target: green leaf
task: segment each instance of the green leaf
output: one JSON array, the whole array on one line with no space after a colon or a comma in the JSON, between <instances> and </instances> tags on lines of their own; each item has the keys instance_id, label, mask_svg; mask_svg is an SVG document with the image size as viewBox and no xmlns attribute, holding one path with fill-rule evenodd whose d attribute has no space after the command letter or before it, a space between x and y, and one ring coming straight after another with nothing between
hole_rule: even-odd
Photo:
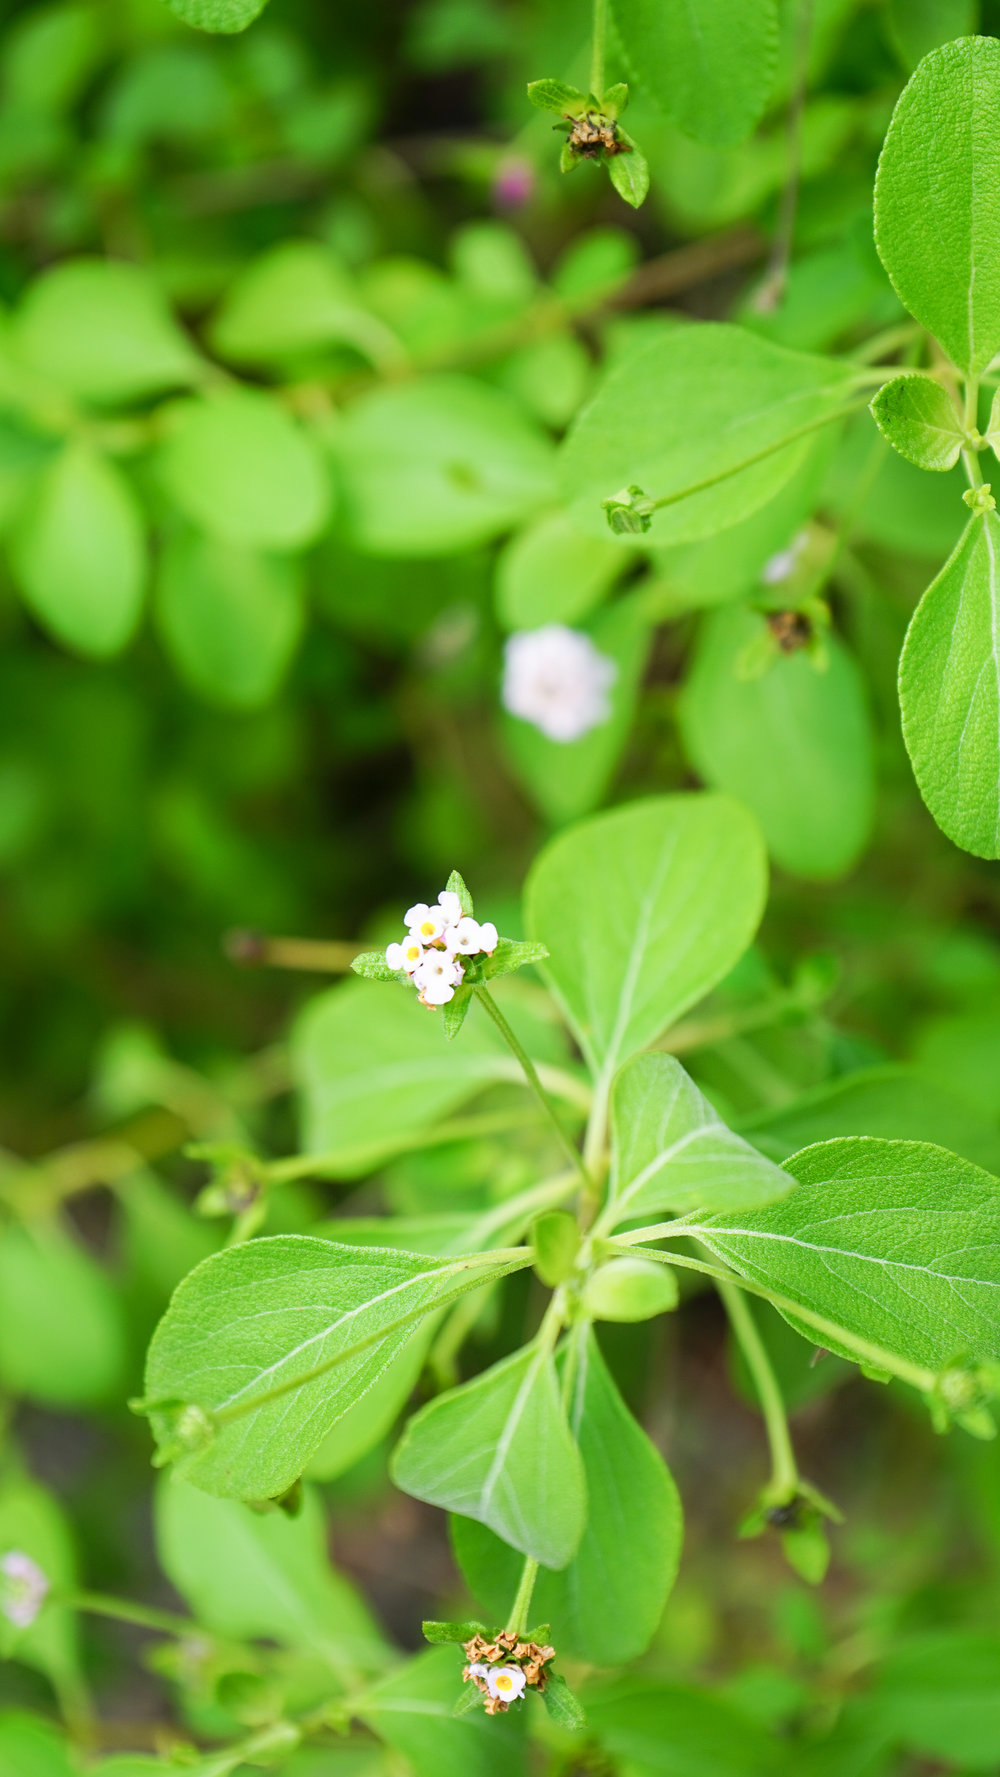
<instances>
[{"instance_id":1,"label":"green leaf","mask_svg":"<svg viewBox=\"0 0 1000 1777\"><path fill-rule=\"evenodd\" d=\"M586 1499L582 1465L562 1408L554 1361L548 1351L531 1344L459 1387L437 1397L410 1420L392 1458L391 1473L396 1486L418 1498L486 1524L513 1547L554 1569L567 1566L579 1544L586 1518Z\"/></svg>"},{"instance_id":2,"label":"green leaf","mask_svg":"<svg viewBox=\"0 0 1000 1777\"><path fill-rule=\"evenodd\" d=\"M425 1640L434 1645L463 1644L477 1634L489 1635L489 1631L486 1625L479 1621L469 1620L457 1622L425 1620L422 1624L422 1630Z\"/></svg>"},{"instance_id":3,"label":"green leaf","mask_svg":"<svg viewBox=\"0 0 1000 1777\"><path fill-rule=\"evenodd\" d=\"M456 870L451 870L446 886L447 891L458 895L462 910L463 916L472 916L474 912L474 904L472 896L461 874Z\"/></svg>"},{"instance_id":4,"label":"green leaf","mask_svg":"<svg viewBox=\"0 0 1000 1777\"><path fill-rule=\"evenodd\" d=\"M527 95L531 103L537 107L561 115L578 116L584 113L588 104L588 97L578 89L553 79L540 79L528 83Z\"/></svg>"},{"instance_id":5,"label":"green leaf","mask_svg":"<svg viewBox=\"0 0 1000 1777\"><path fill-rule=\"evenodd\" d=\"M758 1722L710 1692L630 1676L599 1690L588 1691L586 1702L588 1723L604 1750L644 1777L764 1777L786 1767L786 1755Z\"/></svg>"},{"instance_id":6,"label":"green leaf","mask_svg":"<svg viewBox=\"0 0 1000 1777\"><path fill-rule=\"evenodd\" d=\"M561 1653L599 1665L621 1664L644 1653L656 1630L677 1571L683 1533L682 1508L676 1488L663 1459L624 1404L592 1334L581 1329L570 1416L587 1478L588 1520L577 1554L563 1573L539 1572L532 1609L551 1621L551 1637ZM471 1590L486 1608L502 1617L514 1595L519 1575L518 1557L478 1523L456 1517L450 1525L456 1554Z\"/></svg>"},{"instance_id":7,"label":"green leaf","mask_svg":"<svg viewBox=\"0 0 1000 1777\"><path fill-rule=\"evenodd\" d=\"M662 1264L637 1257L621 1257L602 1265L588 1280L581 1299L583 1311L590 1319L617 1322L639 1322L672 1310L678 1305L679 1291L675 1273Z\"/></svg>"},{"instance_id":8,"label":"green leaf","mask_svg":"<svg viewBox=\"0 0 1000 1777\"><path fill-rule=\"evenodd\" d=\"M384 951L363 952L353 959L350 966L352 971L363 979L401 984L400 971L391 969L385 960Z\"/></svg>"},{"instance_id":9,"label":"green leaf","mask_svg":"<svg viewBox=\"0 0 1000 1777\"><path fill-rule=\"evenodd\" d=\"M954 39L965 37L975 33L978 21L979 0L887 0L886 6L888 33L906 70L911 71L929 51Z\"/></svg>"},{"instance_id":10,"label":"green leaf","mask_svg":"<svg viewBox=\"0 0 1000 1777\"><path fill-rule=\"evenodd\" d=\"M899 667L899 692L904 738L920 792L936 822L953 842L980 857L1000 858L1000 524L996 513L973 515L949 560L921 598L908 629Z\"/></svg>"},{"instance_id":11,"label":"green leaf","mask_svg":"<svg viewBox=\"0 0 1000 1777\"><path fill-rule=\"evenodd\" d=\"M523 787L551 822L562 824L589 812L605 794L633 724L639 683L649 650L651 632L640 595L618 599L577 626L618 669L609 694L610 715L573 742L552 739L530 722L506 713L503 719L504 747Z\"/></svg>"},{"instance_id":12,"label":"green leaf","mask_svg":"<svg viewBox=\"0 0 1000 1777\"><path fill-rule=\"evenodd\" d=\"M574 523L591 534L608 536L600 502L620 489L636 483L655 501L671 502L654 513L650 535L652 544L701 539L738 522L778 492L803 461L816 427L832 419L846 406L851 370L846 363L788 351L738 327L718 322L682 326L632 349L604 378L572 429L560 453L560 491Z\"/></svg>"},{"instance_id":13,"label":"green leaf","mask_svg":"<svg viewBox=\"0 0 1000 1777\"><path fill-rule=\"evenodd\" d=\"M402 1665L362 1696L354 1706L354 1712L380 1739L402 1756L417 1777L524 1777L523 1724L516 1710L499 1717L487 1718L480 1704L458 1720L453 1712L461 1690L462 1655L452 1648L431 1648Z\"/></svg>"},{"instance_id":14,"label":"green leaf","mask_svg":"<svg viewBox=\"0 0 1000 1777\"><path fill-rule=\"evenodd\" d=\"M1000 140L995 125L1000 98L1000 42L993 38L969 37L933 50L920 64L897 103L881 155L875 187L875 242L898 295L917 320L934 334L961 371L978 377L1000 347Z\"/></svg>"},{"instance_id":15,"label":"green leaf","mask_svg":"<svg viewBox=\"0 0 1000 1777\"><path fill-rule=\"evenodd\" d=\"M194 525L227 542L252 548L289 550L313 541L327 523L330 500L329 480L316 447L273 395L251 388L227 388L207 398L180 403L171 414L172 427L160 451L160 472L167 490Z\"/></svg>"},{"instance_id":16,"label":"green leaf","mask_svg":"<svg viewBox=\"0 0 1000 1777\"><path fill-rule=\"evenodd\" d=\"M383 556L448 554L491 539L553 501L551 443L510 396L468 377L456 374L432 376L364 396L348 411L333 440L343 494L345 527L352 543L363 551Z\"/></svg>"},{"instance_id":17,"label":"green leaf","mask_svg":"<svg viewBox=\"0 0 1000 1777\"><path fill-rule=\"evenodd\" d=\"M593 1069L608 1082L622 1062L654 1039L723 977L742 955L760 920L766 891L766 861L754 820L737 804L719 795L680 795L640 800L592 818L551 842L535 862L525 887L528 930L549 948L550 958L542 967Z\"/></svg>"},{"instance_id":18,"label":"green leaf","mask_svg":"<svg viewBox=\"0 0 1000 1777\"><path fill-rule=\"evenodd\" d=\"M755 813L774 862L795 875L822 880L838 877L854 865L868 841L874 817L875 781L874 745L865 684L852 656L835 635L826 639L826 668L819 671L805 649L784 655L775 643L772 663L759 676L744 676L740 669L750 645L770 639L762 616L739 604L712 612L704 621L678 710L685 749L698 774L711 786L735 796Z\"/></svg>"},{"instance_id":19,"label":"green leaf","mask_svg":"<svg viewBox=\"0 0 1000 1777\"><path fill-rule=\"evenodd\" d=\"M572 623L597 605L629 566L631 556L608 536L599 539L578 530L566 512L558 509L542 516L512 538L498 556L495 589L495 603L499 622L507 629L532 628L551 622Z\"/></svg>"},{"instance_id":20,"label":"green leaf","mask_svg":"<svg viewBox=\"0 0 1000 1777\"><path fill-rule=\"evenodd\" d=\"M105 1400L120 1390L124 1360L124 1323L117 1293L109 1277L87 1252L52 1222L10 1225L0 1231L0 1379L7 1390L54 1407L77 1408Z\"/></svg>"},{"instance_id":21,"label":"green leaf","mask_svg":"<svg viewBox=\"0 0 1000 1777\"><path fill-rule=\"evenodd\" d=\"M306 1474L318 1480L331 1480L344 1473L377 1445L392 1429L407 1404L421 1374L436 1324L436 1316L423 1324L367 1391L351 1405L324 1439L309 1462Z\"/></svg>"},{"instance_id":22,"label":"green leaf","mask_svg":"<svg viewBox=\"0 0 1000 1777\"><path fill-rule=\"evenodd\" d=\"M544 961L548 955L547 947L537 942L511 940L500 938L492 953L483 965L483 973L488 980L494 980L515 972L526 966L530 966Z\"/></svg>"},{"instance_id":23,"label":"green leaf","mask_svg":"<svg viewBox=\"0 0 1000 1777\"><path fill-rule=\"evenodd\" d=\"M372 1170L385 1155L400 1151L411 1133L421 1131L493 1082L523 1080L519 1067L481 1008L475 1007L458 1044L448 1046L438 1016L419 1004L415 992L392 992L383 987L348 981L309 1001L291 1033L292 1076L302 1095L304 1151L323 1158L318 1170L323 1176L352 1177Z\"/></svg>"},{"instance_id":24,"label":"green leaf","mask_svg":"<svg viewBox=\"0 0 1000 1777\"><path fill-rule=\"evenodd\" d=\"M129 484L112 463L81 442L67 445L38 476L11 540L12 565L26 605L56 639L84 655L102 659L118 652L128 643L139 621L146 579L146 549L142 516Z\"/></svg>"},{"instance_id":25,"label":"green leaf","mask_svg":"<svg viewBox=\"0 0 1000 1777\"><path fill-rule=\"evenodd\" d=\"M536 1273L549 1288L554 1288L571 1275L581 1243L581 1233L577 1218L568 1211L555 1209L537 1216L531 1225L530 1236Z\"/></svg>"},{"instance_id":26,"label":"green leaf","mask_svg":"<svg viewBox=\"0 0 1000 1777\"><path fill-rule=\"evenodd\" d=\"M229 34L242 32L258 17L265 7L267 0L166 0L169 9L187 24L206 32Z\"/></svg>"},{"instance_id":27,"label":"green leaf","mask_svg":"<svg viewBox=\"0 0 1000 1777\"><path fill-rule=\"evenodd\" d=\"M13 1551L25 1554L38 1565L52 1593L70 1591L77 1582L77 1564L69 1525L57 1500L33 1479L15 1470L8 1470L0 1480L0 1558ZM33 1624L19 1629L0 1614L0 1659L12 1657L44 1673L64 1696L80 1684L76 1618L73 1612L48 1598ZM0 1727L0 1772L6 1773L3 1761L3 1733Z\"/></svg>"},{"instance_id":28,"label":"green leaf","mask_svg":"<svg viewBox=\"0 0 1000 1777\"><path fill-rule=\"evenodd\" d=\"M959 1356L995 1358L1000 1348L1000 1209L994 1177L931 1144L860 1137L823 1142L791 1157L785 1165L799 1185L785 1201L749 1214L708 1218L693 1224L694 1236L741 1276L780 1292L861 1337L922 1366L937 1369ZM857 1355L828 1336L823 1342L847 1358Z\"/></svg>"},{"instance_id":29,"label":"green leaf","mask_svg":"<svg viewBox=\"0 0 1000 1777\"><path fill-rule=\"evenodd\" d=\"M549 1673L542 1697L546 1710L550 1717L559 1727L573 1731L580 1731L586 1727L586 1717L581 1705L560 1673Z\"/></svg>"},{"instance_id":30,"label":"green leaf","mask_svg":"<svg viewBox=\"0 0 1000 1777\"><path fill-rule=\"evenodd\" d=\"M698 0L693 3L664 6L656 0L612 0L613 18L630 77L640 84L686 135L719 148L741 143L752 131L767 103L774 76L778 43L777 0Z\"/></svg>"},{"instance_id":31,"label":"green leaf","mask_svg":"<svg viewBox=\"0 0 1000 1777\"><path fill-rule=\"evenodd\" d=\"M217 1498L172 1477L162 1477L155 1496L156 1546L161 1567L201 1625L222 1636L239 1640L262 1637L293 1647L310 1647L335 1666L347 1662L380 1663L381 1639L369 1612L352 1586L330 1564L327 1549L327 1529L318 1491L304 1488L302 1510L295 1518L277 1510L258 1512L234 1500Z\"/></svg>"},{"instance_id":32,"label":"green leaf","mask_svg":"<svg viewBox=\"0 0 1000 1777\"><path fill-rule=\"evenodd\" d=\"M19 1710L7 1709L0 1711L0 1777L79 1777L79 1765L74 1751L55 1727L47 1721Z\"/></svg>"},{"instance_id":33,"label":"green leaf","mask_svg":"<svg viewBox=\"0 0 1000 1777\"><path fill-rule=\"evenodd\" d=\"M648 161L634 140L619 128L618 139L625 144L625 149L608 159L607 166L611 183L620 196L633 208L640 208L649 192L650 176Z\"/></svg>"},{"instance_id":34,"label":"green leaf","mask_svg":"<svg viewBox=\"0 0 1000 1777\"><path fill-rule=\"evenodd\" d=\"M183 678L200 694L223 707L252 710L270 701L278 690L300 638L304 616L300 573L296 562L193 532L181 532L170 538L161 556L157 589L157 621L166 646Z\"/></svg>"},{"instance_id":35,"label":"green leaf","mask_svg":"<svg viewBox=\"0 0 1000 1777\"><path fill-rule=\"evenodd\" d=\"M47 271L30 286L12 328L12 346L20 361L76 398L97 403L128 402L192 383L201 373L201 361L172 318L164 300L148 273L136 266L111 260L76 260Z\"/></svg>"},{"instance_id":36,"label":"green leaf","mask_svg":"<svg viewBox=\"0 0 1000 1777\"><path fill-rule=\"evenodd\" d=\"M978 1770L995 1766L1000 1757L1000 1638L988 1631L957 1626L907 1637L892 1647L869 1694L859 1702L860 1718L867 1729L928 1758Z\"/></svg>"},{"instance_id":37,"label":"green leaf","mask_svg":"<svg viewBox=\"0 0 1000 1777\"><path fill-rule=\"evenodd\" d=\"M616 1076L611 1095L613 1170L608 1206L601 1218L602 1227L613 1228L626 1220L668 1210L679 1213L700 1209L712 1212L756 1207L787 1195L793 1185L786 1174L722 1122L674 1056L653 1054L635 1057Z\"/></svg>"},{"instance_id":38,"label":"green leaf","mask_svg":"<svg viewBox=\"0 0 1000 1777\"><path fill-rule=\"evenodd\" d=\"M160 1452L176 1454L175 1472L217 1496L262 1500L277 1497L293 1483L332 1427L398 1355L424 1316L470 1289L531 1261L489 1258L436 1259L374 1248L356 1249L307 1236L291 1235L258 1239L210 1256L181 1283L154 1336L147 1359L146 1394ZM192 1402L210 1415L229 1412L211 1438L193 1448L177 1451L176 1413L154 1409L157 1402Z\"/></svg>"},{"instance_id":39,"label":"green leaf","mask_svg":"<svg viewBox=\"0 0 1000 1777\"><path fill-rule=\"evenodd\" d=\"M925 470L940 471L951 469L958 460L965 438L960 416L953 401L941 383L928 375L899 375L886 382L871 401L870 409L882 434L904 458Z\"/></svg>"},{"instance_id":40,"label":"green leaf","mask_svg":"<svg viewBox=\"0 0 1000 1777\"><path fill-rule=\"evenodd\" d=\"M395 336L380 319L363 307L357 290L330 250L316 241L285 241L252 262L229 288L211 327L212 344L222 357L241 363L265 365L339 345L351 346L378 368L398 368L406 355Z\"/></svg>"},{"instance_id":41,"label":"green leaf","mask_svg":"<svg viewBox=\"0 0 1000 1777\"><path fill-rule=\"evenodd\" d=\"M451 1041L457 1036L464 1024L467 1014L471 1007L473 995L472 987L467 984L457 986L452 1000L442 1007L442 1027L446 1040Z\"/></svg>"}]
</instances>

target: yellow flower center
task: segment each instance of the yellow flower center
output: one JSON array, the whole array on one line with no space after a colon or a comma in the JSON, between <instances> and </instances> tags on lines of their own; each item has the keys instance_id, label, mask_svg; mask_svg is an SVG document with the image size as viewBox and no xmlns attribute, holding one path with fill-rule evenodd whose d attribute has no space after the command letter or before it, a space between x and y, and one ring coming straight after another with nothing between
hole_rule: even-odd
<instances>
[{"instance_id":1,"label":"yellow flower center","mask_svg":"<svg viewBox=\"0 0 1000 1777\"><path fill-rule=\"evenodd\" d=\"M421 932L424 936L431 937L434 935L435 929L434 921L424 921L420 928Z\"/></svg>"},{"instance_id":2,"label":"yellow flower center","mask_svg":"<svg viewBox=\"0 0 1000 1777\"><path fill-rule=\"evenodd\" d=\"M513 1680L509 1674L504 1673L497 1675L495 1680L496 1688L501 1691L509 1691L513 1690Z\"/></svg>"}]
</instances>

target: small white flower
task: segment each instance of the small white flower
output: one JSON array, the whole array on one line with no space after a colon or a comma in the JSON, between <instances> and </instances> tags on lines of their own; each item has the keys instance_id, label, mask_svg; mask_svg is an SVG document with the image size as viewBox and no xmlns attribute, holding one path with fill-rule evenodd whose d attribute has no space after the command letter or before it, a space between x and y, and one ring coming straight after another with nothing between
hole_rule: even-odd
<instances>
[{"instance_id":1,"label":"small white flower","mask_svg":"<svg viewBox=\"0 0 1000 1777\"><path fill-rule=\"evenodd\" d=\"M769 585L780 584L791 576L799 557L809 541L808 530L801 530L786 548L770 557L765 563L760 574L761 582Z\"/></svg>"},{"instance_id":2,"label":"small white flower","mask_svg":"<svg viewBox=\"0 0 1000 1777\"><path fill-rule=\"evenodd\" d=\"M438 904L446 926L456 926L464 916L460 897L457 893L446 889L441 892L438 898Z\"/></svg>"},{"instance_id":3,"label":"small white flower","mask_svg":"<svg viewBox=\"0 0 1000 1777\"><path fill-rule=\"evenodd\" d=\"M526 1684L525 1673L518 1667L488 1668L486 1675L487 1686L491 1696L509 1702L523 1696Z\"/></svg>"},{"instance_id":4,"label":"small white flower","mask_svg":"<svg viewBox=\"0 0 1000 1777\"><path fill-rule=\"evenodd\" d=\"M479 928L480 950L491 955L497 946L498 940L498 934L496 926L491 922L483 922Z\"/></svg>"},{"instance_id":5,"label":"small white flower","mask_svg":"<svg viewBox=\"0 0 1000 1777\"><path fill-rule=\"evenodd\" d=\"M386 962L391 969L403 971L412 976L425 954L423 946L416 940L410 939L403 944L390 944L385 951Z\"/></svg>"},{"instance_id":6,"label":"small white flower","mask_svg":"<svg viewBox=\"0 0 1000 1777\"><path fill-rule=\"evenodd\" d=\"M444 934L446 948L450 954L472 956L480 953L484 947L481 940L481 927L475 919L465 915Z\"/></svg>"},{"instance_id":7,"label":"small white flower","mask_svg":"<svg viewBox=\"0 0 1000 1777\"><path fill-rule=\"evenodd\" d=\"M420 991L420 998L425 1005L432 1006L442 1005L453 999L455 987L462 981L463 971L461 963L446 952L435 950L426 956L414 972L412 979Z\"/></svg>"},{"instance_id":8,"label":"small white flower","mask_svg":"<svg viewBox=\"0 0 1000 1777\"><path fill-rule=\"evenodd\" d=\"M469 1663L468 1670L470 1678L487 1678L490 1669L486 1664L479 1662Z\"/></svg>"},{"instance_id":9,"label":"small white flower","mask_svg":"<svg viewBox=\"0 0 1000 1777\"><path fill-rule=\"evenodd\" d=\"M445 926L445 920L441 907L430 907L426 904L420 903L413 906L406 912L404 922L408 928L410 937L426 946L434 943L442 936Z\"/></svg>"},{"instance_id":10,"label":"small white flower","mask_svg":"<svg viewBox=\"0 0 1000 1777\"><path fill-rule=\"evenodd\" d=\"M588 636L560 624L547 624L535 630L516 632L506 642L502 702L510 713L534 724L550 739L568 744L610 719L609 691L619 672L615 662L599 651Z\"/></svg>"},{"instance_id":11,"label":"small white flower","mask_svg":"<svg viewBox=\"0 0 1000 1777\"><path fill-rule=\"evenodd\" d=\"M32 1558L22 1551L10 1551L0 1558L0 1613L17 1628L26 1629L35 1621L50 1587L50 1583L43 1571Z\"/></svg>"}]
</instances>

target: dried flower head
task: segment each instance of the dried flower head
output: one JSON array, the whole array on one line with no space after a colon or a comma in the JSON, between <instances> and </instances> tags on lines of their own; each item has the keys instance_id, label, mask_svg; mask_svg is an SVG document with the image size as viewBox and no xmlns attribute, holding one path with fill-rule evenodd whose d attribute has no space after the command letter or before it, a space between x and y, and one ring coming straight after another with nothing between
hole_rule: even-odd
<instances>
[{"instance_id":1,"label":"dried flower head","mask_svg":"<svg viewBox=\"0 0 1000 1777\"><path fill-rule=\"evenodd\" d=\"M492 1715L506 1712L512 1702L522 1699L529 1687L543 1693L549 1675L546 1669L555 1656L555 1648L524 1640L511 1630L503 1630L490 1641L478 1633L463 1645L466 1661L462 1675L464 1683L472 1682L482 1694L486 1713Z\"/></svg>"}]
</instances>

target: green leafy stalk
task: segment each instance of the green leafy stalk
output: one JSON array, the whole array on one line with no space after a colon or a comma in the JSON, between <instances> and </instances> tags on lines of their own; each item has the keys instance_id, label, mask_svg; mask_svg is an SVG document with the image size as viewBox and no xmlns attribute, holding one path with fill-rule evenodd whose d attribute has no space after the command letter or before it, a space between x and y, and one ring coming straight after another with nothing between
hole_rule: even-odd
<instances>
[{"instance_id":1,"label":"green leafy stalk","mask_svg":"<svg viewBox=\"0 0 1000 1777\"><path fill-rule=\"evenodd\" d=\"M735 1284L719 1279L716 1286L752 1377L763 1415L770 1449L772 1467L771 1486L777 1498L792 1499L799 1490L799 1475L782 1394L761 1336L744 1296Z\"/></svg>"},{"instance_id":2,"label":"green leafy stalk","mask_svg":"<svg viewBox=\"0 0 1000 1777\"><path fill-rule=\"evenodd\" d=\"M473 991L494 1023L521 1066L530 1086L554 1129L564 1151L582 1180L585 1190L592 1190L592 1182L582 1156L566 1132L541 1082L534 1064L485 985L477 985Z\"/></svg>"},{"instance_id":3,"label":"green leafy stalk","mask_svg":"<svg viewBox=\"0 0 1000 1777\"><path fill-rule=\"evenodd\" d=\"M590 82L590 91L599 100L603 97L605 78L606 44L608 23L608 0L593 0L593 14Z\"/></svg>"},{"instance_id":4,"label":"green leafy stalk","mask_svg":"<svg viewBox=\"0 0 1000 1777\"><path fill-rule=\"evenodd\" d=\"M533 1592L539 1568L539 1561L526 1557L517 1591L510 1613L507 1627L510 1632L522 1636L526 1630Z\"/></svg>"}]
</instances>

